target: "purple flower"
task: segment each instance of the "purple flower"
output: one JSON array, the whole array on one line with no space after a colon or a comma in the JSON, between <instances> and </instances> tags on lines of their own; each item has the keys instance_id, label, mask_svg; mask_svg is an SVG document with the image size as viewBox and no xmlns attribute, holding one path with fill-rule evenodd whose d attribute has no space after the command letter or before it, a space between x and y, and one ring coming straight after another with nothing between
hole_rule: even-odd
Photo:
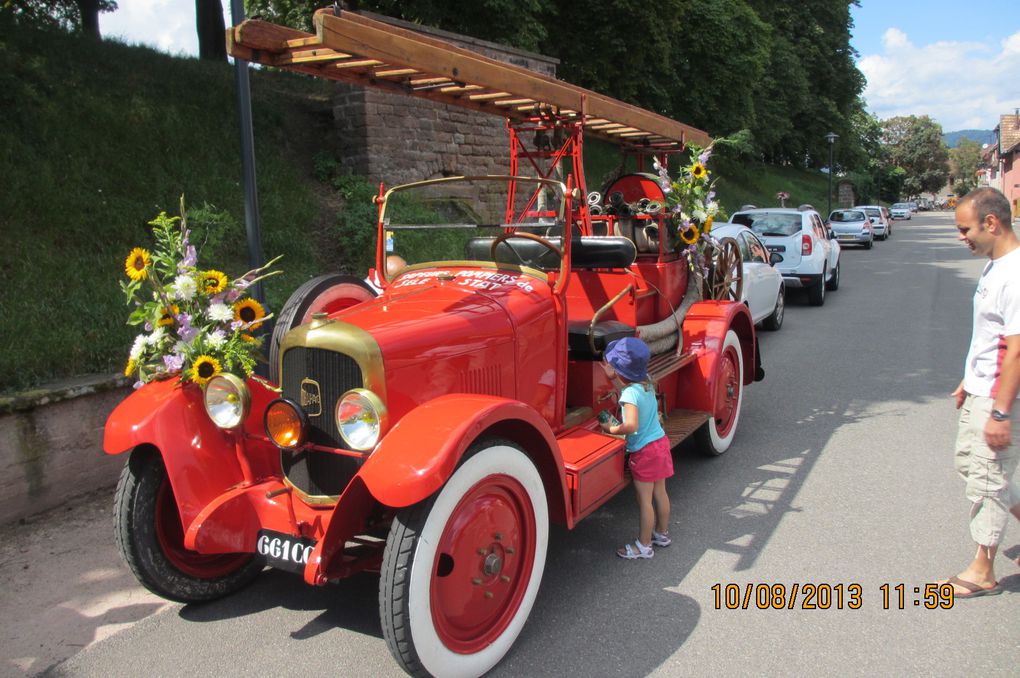
<instances>
[{"instance_id":1,"label":"purple flower","mask_svg":"<svg viewBox=\"0 0 1020 678\"><path fill-rule=\"evenodd\" d=\"M167 355L163 356L163 362L168 372L173 373L178 372L182 369L184 361L184 356L180 354L175 354L173 355Z\"/></svg>"},{"instance_id":2,"label":"purple flower","mask_svg":"<svg viewBox=\"0 0 1020 678\"><path fill-rule=\"evenodd\" d=\"M132 388L136 390L144 386L144 384L141 380L137 381L133 384Z\"/></svg>"},{"instance_id":3,"label":"purple flower","mask_svg":"<svg viewBox=\"0 0 1020 678\"><path fill-rule=\"evenodd\" d=\"M246 278L241 278L234 282L234 286L239 290L245 290L253 283Z\"/></svg>"},{"instance_id":4,"label":"purple flower","mask_svg":"<svg viewBox=\"0 0 1020 678\"><path fill-rule=\"evenodd\" d=\"M237 320L230 323L230 329L235 332L241 329L245 324L243 321Z\"/></svg>"},{"instance_id":5,"label":"purple flower","mask_svg":"<svg viewBox=\"0 0 1020 678\"><path fill-rule=\"evenodd\" d=\"M178 324L178 333L182 341L187 343L193 340L201 331L191 326L191 315L183 312L176 316Z\"/></svg>"},{"instance_id":6,"label":"purple flower","mask_svg":"<svg viewBox=\"0 0 1020 678\"><path fill-rule=\"evenodd\" d=\"M226 302L231 304L237 301L237 299L244 293L238 289L231 289L226 293L225 298Z\"/></svg>"},{"instance_id":7,"label":"purple flower","mask_svg":"<svg viewBox=\"0 0 1020 678\"><path fill-rule=\"evenodd\" d=\"M226 296L225 292L214 295L214 296L210 298L210 305L215 304L222 304Z\"/></svg>"},{"instance_id":8,"label":"purple flower","mask_svg":"<svg viewBox=\"0 0 1020 678\"><path fill-rule=\"evenodd\" d=\"M197 262L197 255L196 248L191 245L185 245L185 256L179 264L177 270L182 271L187 267L194 267Z\"/></svg>"},{"instance_id":9,"label":"purple flower","mask_svg":"<svg viewBox=\"0 0 1020 678\"><path fill-rule=\"evenodd\" d=\"M711 155L711 150L707 149L698 156L698 162L704 165L709 159Z\"/></svg>"},{"instance_id":10,"label":"purple flower","mask_svg":"<svg viewBox=\"0 0 1020 678\"><path fill-rule=\"evenodd\" d=\"M146 332L152 332L153 328L153 327L152 323L147 321L144 325L144 328Z\"/></svg>"},{"instance_id":11,"label":"purple flower","mask_svg":"<svg viewBox=\"0 0 1020 678\"><path fill-rule=\"evenodd\" d=\"M715 197L717 193L713 190L708 193L707 198L708 201L712 201Z\"/></svg>"}]
</instances>

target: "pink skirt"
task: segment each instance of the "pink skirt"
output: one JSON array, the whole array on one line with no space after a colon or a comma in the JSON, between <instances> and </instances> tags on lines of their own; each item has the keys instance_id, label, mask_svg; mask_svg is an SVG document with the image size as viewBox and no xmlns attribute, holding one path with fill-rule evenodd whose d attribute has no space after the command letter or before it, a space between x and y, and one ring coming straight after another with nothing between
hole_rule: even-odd
<instances>
[{"instance_id":1,"label":"pink skirt","mask_svg":"<svg viewBox=\"0 0 1020 678\"><path fill-rule=\"evenodd\" d=\"M636 452L629 455L629 465L632 476L635 480L643 482L653 482L674 476L674 469L671 450L668 437L664 436L659 439L650 443Z\"/></svg>"}]
</instances>

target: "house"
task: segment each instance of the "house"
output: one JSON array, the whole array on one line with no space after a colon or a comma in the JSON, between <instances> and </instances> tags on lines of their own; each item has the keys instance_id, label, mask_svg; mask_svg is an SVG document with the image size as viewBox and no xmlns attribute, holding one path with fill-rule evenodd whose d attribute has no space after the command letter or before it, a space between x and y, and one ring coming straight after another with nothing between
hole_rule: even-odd
<instances>
[{"instance_id":1,"label":"house","mask_svg":"<svg viewBox=\"0 0 1020 678\"><path fill-rule=\"evenodd\" d=\"M1012 114L1001 115L999 124L995 129L997 143L991 147L991 153L987 156L988 168L986 173L987 185L999 189L1007 198L1011 204L1014 220L1020 213L1020 108Z\"/></svg>"}]
</instances>

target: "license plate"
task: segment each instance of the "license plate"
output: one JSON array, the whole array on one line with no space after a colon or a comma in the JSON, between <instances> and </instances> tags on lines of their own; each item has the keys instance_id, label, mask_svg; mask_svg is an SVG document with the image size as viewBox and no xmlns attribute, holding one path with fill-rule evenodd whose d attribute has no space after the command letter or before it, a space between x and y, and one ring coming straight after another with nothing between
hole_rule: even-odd
<instances>
[{"instance_id":1,"label":"license plate","mask_svg":"<svg viewBox=\"0 0 1020 678\"><path fill-rule=\"evenodd\" d=\"M839 240L852 240L856 239L856 236L848 235L841 235L837 236L838 241Z\"/></svg>"},{"instance_id":2,"label":"license plate","mask_svg":"<svg viewBox=\"0 0 1020 678\"><path fill-rule=\"evenodd\" d=\"M296 573L303 574L304 570L315 544L313 540L298 537L269 530L261 530L258 535L256 546L257 553L265 560L266 564L272 567Z\"/></svg>"},{"instance_id":3,"label":"license plate","mask_svg":"<svg viewBox=\"0 0 1020 678\"><path fill-rule=\"evenodd\" d=\"M767 246L768 251L773 252L784 252L786 251L786 247L784 246Z\"/></svg>"}]
</instances>

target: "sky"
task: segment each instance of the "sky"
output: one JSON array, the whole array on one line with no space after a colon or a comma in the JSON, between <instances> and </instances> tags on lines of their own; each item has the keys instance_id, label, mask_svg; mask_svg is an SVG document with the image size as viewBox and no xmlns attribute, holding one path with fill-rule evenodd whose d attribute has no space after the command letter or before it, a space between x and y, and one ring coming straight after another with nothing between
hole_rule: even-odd
<instances>
[{"instance_id":1,"label":"sky","mask_svg":"<svg viewBox=\"0 0 1020 678\"><path fill-rule=\"evenodd\" d=\"M1000 116L1020 107L1020 12L1017 0L979 0L974 6L955 0L860 0L860 7L852 8L854 22L851 43L859 53L858 66L868 80L864 94L868 111L883 120L896 115L930 115L948 132L964 129L993 129ZM146 44L171 54L197 55L194 0L118 0L119 10L99 16L103 37L117 37L126 42ZM229 24L230 0L222 0Z\"/></svg>"}]
</instances>

